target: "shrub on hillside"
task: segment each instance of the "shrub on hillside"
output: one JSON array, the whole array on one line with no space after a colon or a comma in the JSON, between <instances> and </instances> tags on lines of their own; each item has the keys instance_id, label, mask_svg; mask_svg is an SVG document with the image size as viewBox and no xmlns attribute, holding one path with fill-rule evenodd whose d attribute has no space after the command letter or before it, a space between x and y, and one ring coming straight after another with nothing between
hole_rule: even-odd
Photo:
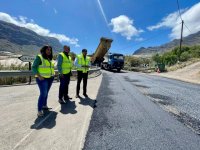
<instances>
[{"instance_id":1,"label":"shrub on hillside","mask_svg":"<svg viewBox=\"0 0 200 150\"><path fill-rule=\"evenodd\" d=\"M192 57L199 58L200 58L200 46L193 46L191 47L190 48L190 49Z\"/></svg>"},{"instance_id":2,"label":"shrub on hillside","mask_svg":"<svg viewBox=\"0 0 200 150\"><path fill-rule=\"evenodd\" d=\"M180 61L184 62L185 61L189 60L192 56L189 52L190 51L186 51L182 53L181 53L180 57Z\"/></svg>"}]
</instances>

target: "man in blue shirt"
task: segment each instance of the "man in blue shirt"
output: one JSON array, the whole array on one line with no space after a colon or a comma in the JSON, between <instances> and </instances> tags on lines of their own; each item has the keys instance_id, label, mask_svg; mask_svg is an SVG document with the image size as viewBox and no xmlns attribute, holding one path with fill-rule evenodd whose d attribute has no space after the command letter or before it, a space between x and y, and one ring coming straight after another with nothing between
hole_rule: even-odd
<instances>
[{"instance_id":1,"label":"man in blue shirt","mask_svg":"<svg viewBox=\"0 0 200 150\"><path fill-rule=\"evenodd\" d=\"M70 55L69 57L70 47L65 45L63 48L63 52L59 53L58 57L58 61L57 66L59 74L60 81L59 94L59 103L64 104L62 103L66 103L67 100L72 99L72 98L68 96L68 88L70 81L71 72L72 66L72 61Z\"/></svg>"}]
</instances>

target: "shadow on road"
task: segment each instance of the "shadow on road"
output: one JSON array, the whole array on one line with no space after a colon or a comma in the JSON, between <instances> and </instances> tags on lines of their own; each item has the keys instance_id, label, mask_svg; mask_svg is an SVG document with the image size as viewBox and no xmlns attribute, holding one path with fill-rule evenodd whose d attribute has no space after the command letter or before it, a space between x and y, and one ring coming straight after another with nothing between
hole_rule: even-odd
<instances>
[{"instance_id":1,"label":"shadow on road","mask_svg":"<svg viewBox=\"0 0 200 150\"><path fill-rule=\"evenodd\" d=\"M38 130L44 128L50 129L54 127L56 124L56 122L57 112L53 111L45 111L45 113L44 111L45 115L44 117L40 117L36 118L36 121L35 119L33 126L32 124L30 128L32 129L36 129Z\"/></svg>"},{"instance_id":2,"label":"shadow on road","mask_svg":"<svg viewBox=\"0 0 200 150\"><path fill-rule=\"evenodd\" d=\"M97 107L96 104L97 101L88 97L86 98L80 97L80 101L79 104L87 106L85 105L88 105L93 108Z\"/></svg>"},{"instance_id":3,"label":"shadow on road","mask_svg":"<svg viewBox=\"0 0 200 150\"><path fill-rule=\"evenodd\" d=\"M75 101L71 101L69 100L65 103L67 104L63 104L62 103L60 112L64 114L70 114L68 113L73 114L77 113L78 112L74 109L76 109Z\"/></svg>"}]
</instances>

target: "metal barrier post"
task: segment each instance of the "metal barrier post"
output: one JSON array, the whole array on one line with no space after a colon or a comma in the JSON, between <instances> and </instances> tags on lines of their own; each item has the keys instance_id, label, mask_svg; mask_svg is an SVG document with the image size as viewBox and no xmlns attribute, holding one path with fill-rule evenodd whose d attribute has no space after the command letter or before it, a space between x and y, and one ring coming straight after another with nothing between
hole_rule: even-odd
<instances>
[{"instance_id":1,"label":"metal barrier post","mask_svg":"<svg viewBox=\"0 0 200 150\"><path fill-rule=\"evenodd\" d=\"M31 84L31 80L32 80L30 75L29 78L29 86ZM29 72L31 69L31 62L29 62Z\"/></svg>"}]
</instances>

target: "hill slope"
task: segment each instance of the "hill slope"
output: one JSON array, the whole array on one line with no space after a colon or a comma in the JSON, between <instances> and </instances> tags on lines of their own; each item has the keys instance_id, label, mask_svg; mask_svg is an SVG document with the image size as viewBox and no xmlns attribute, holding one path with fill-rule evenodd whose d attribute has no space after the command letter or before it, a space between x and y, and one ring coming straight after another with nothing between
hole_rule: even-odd
<instances>
[{"instance_id":1,"label":"hill slope","mask_svg":"<svg viewBox=\"0 0 200 150\"><path fill-rule=\"evenodd\" d=\"M56 38L48 37L41 36L30 30L26 28L20 27L13 24L2 21L0 21L0 51L7 51L12 52L16 54L36 54L38 53L40 48L44 45L50 45L52 46L54 51L60 51L62 50L62 46L61 44Z\"/></svg>"},{"instance_id":2,"label":"hill slope","mask_svg":"<svg viewBox=\"0 0 200 150\"><path fill-rule=\"evenodd\" d=\"M132 54L136 55L149 55L157 53L162 53L170 50L177 46L179 46L180 42L181 41L176 39L168 43L161 45L162 46L148 47L149 48L142 47L137 50ZM183 45L190 46L196 45L200 45L200 31L196 33L183 38Z\"/></svg>"}]
</instances>

